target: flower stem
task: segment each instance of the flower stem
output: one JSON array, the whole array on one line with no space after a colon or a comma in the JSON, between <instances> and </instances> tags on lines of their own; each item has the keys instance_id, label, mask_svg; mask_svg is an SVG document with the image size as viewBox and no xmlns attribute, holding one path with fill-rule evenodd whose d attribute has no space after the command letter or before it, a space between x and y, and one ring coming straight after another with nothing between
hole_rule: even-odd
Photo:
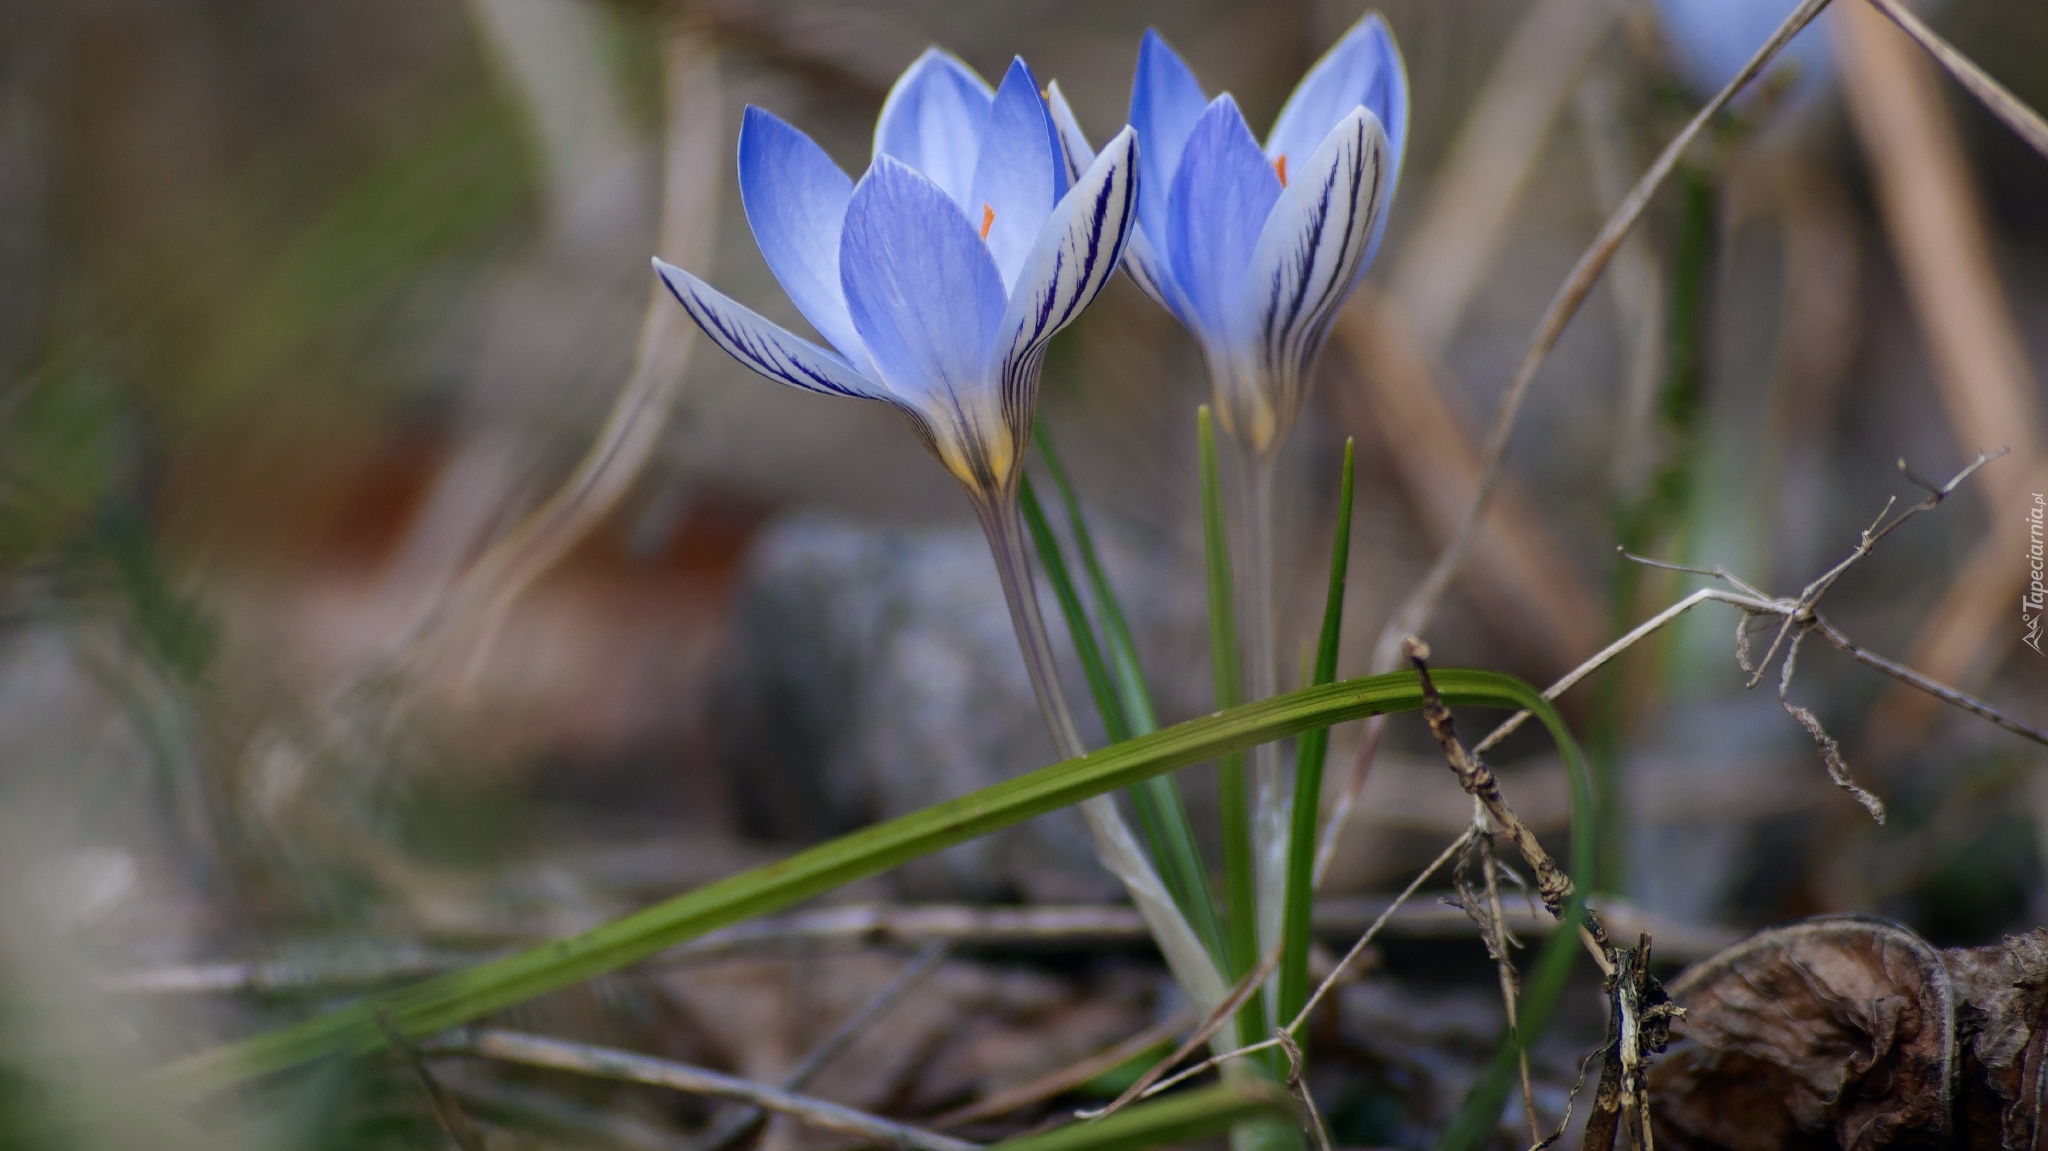
<instances>
[{"instance_id":1,"label":"flower stem","mask_svg":"<svg viewBox=\"0 0 2048 1151\"><path fill-rule=\"evenodd\" d=\"M1245 552L1237 569L1243 573L1247 703L1278 695L1277 664L1278 657L1274 605L1274 558L1272 517L1273 453L1246 452L1240 468L1240 511ZM1251 749L1254 804L1252 829L1257 885L1257 937L1261 955L1280 943L1287 883L1287 863L1293 778L1282 769L1280 745L1265 743ZM1276 984L1268 983L1269 998Z\"/></svg>"},{"instance_id":2,"label":"flower stem","mask_svg":"<svg viewBox=\"0 0 2048 1151\"><path fill-rule=\"evenodd\" d=\"M1101 794L1079 805L1103 866L1124 884L1177 982L1202 1013L1212 1010L1227 994L1227 985L1208 951L1176 905L1110 796ZM1015 495L975 501L987 536L1034 692L1058 754L1065 760L1088 755L1060 685L1052 645L1039 608Z\"/></svg>"}]
</instances>

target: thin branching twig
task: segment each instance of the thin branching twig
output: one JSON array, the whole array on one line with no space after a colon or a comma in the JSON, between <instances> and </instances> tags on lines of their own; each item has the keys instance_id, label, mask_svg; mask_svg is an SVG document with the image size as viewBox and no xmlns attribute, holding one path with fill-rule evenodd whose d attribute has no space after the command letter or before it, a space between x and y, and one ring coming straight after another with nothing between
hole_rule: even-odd
<instances>
[{"instance_id":1,"label":"thin branching twig","mask_svg":"<svg viewBox=\"0 0 2048 1151\"><path fill-rule=\"evenodd\" d=\"M1928 494L1894 516L1895 501L1888 501L1848 555L1807 585L1797 597L1773 597L1721 567L1702 568L1620 553L1635 563L1719 579L1738 591L1701 588L1630 631L1546 690L1545 699L1554 699L1624 651L1695 606L1710 601L1730 604L1743 614L1736 633L1735 657L1755 687L1783 650L1779 683L1780 705L1811 734L1835 784L1855 797L1881 822L1882 803L1852 782L1836 741L1824 731L1814 713L1788 700L1798 642L1807 634L1815 634L1860 663L2021 736L2048 746L2048 732L2015 718L1985 702L1860 647L1820 615L1819 604L1840 579L1883 540L1915 516L1938 507L1980 468L2006 452L1982 453L1947 481L1938 484L1920 477L1901 459L1897 465L1903 477ZM1770 646L1761 659L1751 659L1748 642L1750 624L1767 617L1780 621ZM1493 747L1531 716L1524 710L1510 717L1474 748L1474 755Z\"/></svg>"}]
</instances>

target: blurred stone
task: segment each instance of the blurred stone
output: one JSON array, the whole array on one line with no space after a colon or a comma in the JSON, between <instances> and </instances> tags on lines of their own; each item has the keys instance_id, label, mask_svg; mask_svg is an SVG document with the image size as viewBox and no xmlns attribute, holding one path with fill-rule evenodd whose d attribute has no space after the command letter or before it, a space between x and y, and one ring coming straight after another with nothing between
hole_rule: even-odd
<instances>
[{"instance_id":1,"label":"blurred stone","mask_svg":"<svg viewBox=\"0 0 2048 1151\"><path fill-rule=\"evenodd\" d=\"M815 515L798 515L764 530L743 569L735 607L733 646L712 706L722 754L748 833L777 839L814 840L960 796L1051 763L1058 758L1043 727L984 538L974 526L908 530L869 527ZM907 894L920 898L1025 899L1048 902L1112 899L1120 892L1098 865L1078 813L1067 809L904 866L900 873ZM1119 539L1104 539L1105 559L1130 615L1164 723L1210 708L1199 568L1180 576L1165 549L1144 550ZM1091 746L1105 739L1055 600L1045 593L1041 604L1061 659L1066 694Z\"/></svg>"}]
</instances>

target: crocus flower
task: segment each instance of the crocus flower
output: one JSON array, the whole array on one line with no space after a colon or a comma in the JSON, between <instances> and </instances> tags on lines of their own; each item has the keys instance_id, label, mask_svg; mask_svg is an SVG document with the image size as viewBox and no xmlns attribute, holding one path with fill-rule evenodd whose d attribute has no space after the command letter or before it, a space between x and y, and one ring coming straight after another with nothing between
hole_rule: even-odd
<instances>
[{"instance_id":1,"label":"crocus flower","mask_svg":"<svg viewBox=\"0 0 2048 1151\"><path fill-rule=\"evenodd\" d=\"M1409 115L1406 81L1398 49L1376 13L1357 23L1301 80L1260 147L1230 94L1209 101L1191 71L1156 32L1148 31L1140 48L1129 119L1140 141L1139 231L1130 242L1125 263L1145 291L1179 318L1203 348L1222 425L1253 455L1269 455L1284 438L1305 399L1307 374L1337 311L1364 275L1384 230L1385 214L1398 175ZM1072 155L1092 154L1063 99L1053 99L1054 113Z\"/></svg>"},{"instance_id":2,"label":"crocus flower","mask_svg":"<svg viewBox=\"0 0 2048 1151\"><path fill-rule=\"evenodd\" d=\"M1136 135L1127 129L1083 173L1070 174L1037 82L1020 58L994 91L964 63L934 48L895 84L876 128L873 162L856 185L804 134L763 109L747 107L739 143L739 181L746 215L769 268L829 348L789 332L658 258L654 265L681 304L715 344L764 376L806 390L883 401L899 411L982 509L1014 492L1029 432L1045 343L1094 299L1118 264L1137 206Z\"/></svg>"},{"instance_id":3,"label":"crocus flower","mask_svg":"<svg viewBox=\"0 0 2048 1151\"><path fill-rule=\"evenodd\" d=\"M1401 162L1408 121L1407 78L1385 21L1375 14L1354 25L1298 83L1261 147L1229 94L1209 100L1188 68L1158 34L1148 31L1139 50L1129 121L1140 141L1139 223L1127 249L1126 266L1145 291L1179 318L1202 348L1220 421L1243 450L1240 592L1244 601L1246 687L1254 700L1276 694L1271 475L1275 455L1303 405L1311 368L1338 310L1360 282L1377 248ZM1293 777L1280 769L1277 743L1253 748L1254 808L1252 848L1257 875L1257 921L1261 951L1277 943L1284 898ZM1072 164L1091 155L1086 140L1057 89L1048 94Z\"/></svg>"},{"instance_id":4,"label":"crocus flower","mask_svg":"<svg viewBox=\"0 0 2048 1151\"><path fill-rule=\"evenodd\" d=\"M764 376L805 390L890 403L966 490L988 535L1032 683L1059 752L1069 759L1086 753L1062 693L1031 579L1018 518L1017 494L1046 344L1096 297L1116 268L1135 227L1139 179L1136 133L1127 128L1081 171L1070 167L1038 83L1020 58L995 90L961 60L931 49L896 82L877 121L871 165L856 184L807 136L761 108L747 108L739 143L739 182L748 220L770 270L829 347L791 333L716 291L698 277L655 259L655 268L682 306L716 345ZM1226 994L1222 977L1107 795L1081 805L1102 863L1125 884L1183 989L1206 1010Z\"/></svg>"}]
</instances>

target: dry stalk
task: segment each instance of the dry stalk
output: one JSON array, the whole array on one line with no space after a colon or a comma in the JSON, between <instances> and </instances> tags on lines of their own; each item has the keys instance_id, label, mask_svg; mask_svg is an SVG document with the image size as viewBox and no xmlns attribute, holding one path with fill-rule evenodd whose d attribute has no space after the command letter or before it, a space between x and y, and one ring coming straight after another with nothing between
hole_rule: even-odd
<instances>
[{"instance_id":1,"label":"dry stalk","mask_svg":"<svg viewBox=\"0 0 2048 1151\"><path fill-rule=\"evenodd\" d=\"M2048 123L1967 57L1938 35L1898 0L1869 0L1871 6L1881 11L1933 57L1960 84L2025 141L2044 156L2048 156Z\"/></svg>"},{"instance_id":2,"label":"dry stalk","mask_svg":"<svg viewBox=\"0 0 2048 1151\"><path fill-rule=\"evenodd\" d=\"M890 1009L938 967L952 948L948 941L929 943L891 982L826 1037L818 1042L780 1082L784 1090L799 1090L848 1047L868 1026ZM692 1143L690 1151L720 1151L748 1134L765 1115L763 1108L749 1105L724 1118Z\"/></svg>"},{"instance_id":3,"label":"dry stalk","mask_svg":"<svg viewBox=\"0 0 2048 1151\"><path fill-rule=\"evenodd\" d=\"M998 1117L1063 1094L1151 1050L1187 1030L1194 1022L1190 1016L1183 1014L1154 1025L1076 1063L932 1118L927 1124L934 1129L949 1130L982 1120Z\"/></svg>"},{"instance_id":4,"label":"dry stalk","mask_svg":"<svg viewBox=\"0 0 2048 1151\"><path fill-rule=\"evenodd\" d=\"M1418 587L1384 627L1374 652L1374 671L1390 670L1396 663L1403 640L1421 630L1435 610L1458 567L1500 479L1509 440L1534 379L1566 327L1649 204L1651 198L1707 124L1744 87L1761 72L1782 47L1824 9L1831 0L1802 0L1744 67L1667 146L1613 214L1553 298L1507 388L1484 446L1478 486L1456 534Z\"/></svg>"},{"instance_id":5,"label":"dry stalk","mask_svg":"<svg viewBox=\"0 0 2048 1151\"><path fill-rule=\"evenodd\" d=\"M474 1057L736 1100L793 1117L818 1127L913 1151L973 1151L976 1145L862 1112L842 1105L693 1066L623 1051L512 1031L487 1029L457 1029L422 1046L427 1055Z\"/></svg>"},{"instance_id":6,"label":"dry stalk","mask_svg":"<svg viewBox=\"0 0 2048 1151\"><path fill-rule=\"evenodd\" d=\"M1238 981L1196 1029L1173 1054L1150 1069L1108 1106L1097 1110L1076 1112L1079 1119L1093 1119L1108 1115L1137 1100L1224 1060L1273 1046L1270 1041L1219 1055L1164 1083L1160 1080L1174 1067L1217 1034L1258 991L1277 968L1282 950L1276 946L1255 968Z\"/></svg>"},{"instance_id":7,"label":"dry stalk","mask_svg":"<svg viewBox=\"0 0 2048 1151\"><path fill-rule=\"evenodd\" d=\"M1199 1030L1172 1055L1151 1069L1118 1099L1100 1110L1079 1113L1081 1118L1096 1118L1112 1113L1131 1102L1158 1093L1226 1061L1290 1043L1330 989L1340 984L1346 973L1392 916L1428 879L1458 855L1475 836L1475 827L1460 834L1389 904L1318 985L1295 1018L1284 1027L1277 1029L1273 1038L1218 1054L1169 1077L1165 1074L1210 1038L1276 967L1281 951L1274 949L1259 967L1245 976Z\"/></svg>"},{"instance_id":8,"label":"dry stalk","mask_svg":"<svg viewBox=\"0 0 2048 1151\"><path fill-rule=\"evenodd\" d=\"M1898 465L1903 476L1927 493L1922 499L1893 517L1891 501L1861 536L1849 555L1806 586L1796 598L1772 597L1721 567L1703 568L1668 563L1622 553L1632 561L1659 568L1712 577L1735 587L1734 592L1703 587L1624 635L1543 693L1546 699L1553 699L1635 644L1699 604L1711 601L1729 604L1742 613L1736 633L1735 657L1755 687L1783 648L1778 694L1781 706L1810 733L1836 785L1854 796L1881 822L1882 803L1852 782L1836 741L1827 734L1811 711L1790 702L1788 696L1798 643L1811 632L1858 662L1917 690L2038 743L2048 745L2048 732L2008 715L1989 704L1905 666L1864 650L1818 612L1822 599L1851 567L1868 555L1876 545L1911 518L1939 506L1967 477L2004 452L1982 454L1948 481L1937 485L1914 474L1901 459ZM1750 657L1749 627L1755 620L1771 618L1779 620L1771 645L1759 661ZM1524 710L1510 717L1474 748L1475 755L1494 746L1531 716Z\"/></svg>"},{"instance_id":9,"label":"dry stalk","mask_svg":"<svg viewBox=\"0 0 2048 1151\"><path fill-rule=\"evenodd\" d=\"M376 1021L392 1050L401 1056L421 1088L436 1122L461 1151L486 1151L483 1138L457 1099L442 1086L428 1067L418 1047L406 1039L384 1014L380 1014Z\"/></svg>"}]
</instances>

